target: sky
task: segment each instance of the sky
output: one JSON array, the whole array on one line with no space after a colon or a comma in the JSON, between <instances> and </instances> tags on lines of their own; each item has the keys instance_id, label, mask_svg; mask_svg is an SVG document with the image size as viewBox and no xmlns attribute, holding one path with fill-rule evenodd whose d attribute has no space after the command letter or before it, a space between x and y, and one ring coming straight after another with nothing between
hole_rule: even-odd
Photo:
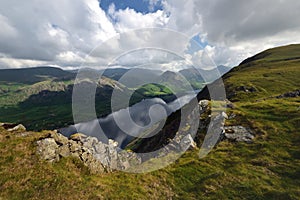
<instances>
[{"instance_id":1,"label":"sky","mask_svg":"<svg viewBox=\"0 0 300 200\"><path fill-rule=\"evenodd\" d=\"M41 66L56 66L66 69L83 67L130 66L143 65L147 63L156 63L155 67L159 69L180 68L191 65L207 69L217 65L236 66L246 58L269 48L296 43L300 43L300 0L273 0L272 2L259 0L184 0L61 0L53 0L49 1L33 0L20 1L16 0L0 0L0 68L15 68Z\"/></svg>"}]
</instances>

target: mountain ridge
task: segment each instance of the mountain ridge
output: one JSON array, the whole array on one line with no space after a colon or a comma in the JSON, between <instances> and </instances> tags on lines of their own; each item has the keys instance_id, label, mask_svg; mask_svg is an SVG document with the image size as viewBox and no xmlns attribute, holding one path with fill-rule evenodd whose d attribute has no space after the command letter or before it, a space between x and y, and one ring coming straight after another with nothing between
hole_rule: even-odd
<instances>
[{"instance_id":1,"label":"mountain ridge","mask_svg":"<svg viewBox=\"0 0 300 200\"><path fill-rule=\"evenodd\" d=\"M217 89L225 86L226 95L229 100L234 101L245 101L249 100L254 101L278 95L299 89L298 78L300 76L299 67L300 60L294 55L300 55L300 45L293 44L291 45L270 49L256 55L247 59L228 73L226 73L223 77L205 87L198 95L198 99L210 99L209 94L208 87Z\"/></svg>"},{"instance_id":2,"label":"mountain ridge","mask_svg":"<svg viewBox=\"0 0 300 200\"><path fill-rule=\"evenodd\" d=\"M42 81L47 80L47 78L58 79L65 79L67 80L75 77L75 74L56 67L43 66L39 66L39 67L26 68L12 69L0 69L0 81L5 81L23 83L30 83L28 84L36 83Z\"/></svg>"},{"instance_id":3,"label":"mountain ridge","mask_svg":"<svg viewBox=\"0 0 300 200\"><path fill-rule=\"evenodd\" d=\"M254 137L252 141L248 143L221 138L216 147L205 157L200 159L198 148L186 151L178 160L167 167L157 171L145 174L130 174L119 171L110 173L92 174L80 158L66 157L61 158L59 162L49 163L41 160L37 153L37 142L45 138L54 131L35 132L16 130L9 132L0 125L0 189L0 197L7 199L51 199L55 198L88 199L189 199L299 199L300 189L300 165L299 161L300 147L300 117L299 113L300 101L298 94L299 84L300 63L296 55L300 49L300 45L295 45L291 50L288 46L280 48L280 53L274 48L272 57L265 57L244 63L223 76L224 80L218 80L211 84L211 87L222 87L222 83L224 83L230 101L224 101L227 108L226 114L229 118L225 122L225 127L244 127L244 130L250 130ZM161 144L168 144L180 121L181 113L177 112L170 116L167 120L166 134L148 145L154 148ZM200 104L205 104L209 108L200 119L200 128L195 139L199 147L207 133L204 126L211 121L211 108L218 108L219 102L204 101ZM209 98L209 92L207 88L198 94L199 99ZM183 130L187 131L194 127L185 126ZM52 141L55 148L60 145ZM84 158L89 158L84 151ZM238 134L234 132L230 134Z\"/></svg>"}]
</instances>

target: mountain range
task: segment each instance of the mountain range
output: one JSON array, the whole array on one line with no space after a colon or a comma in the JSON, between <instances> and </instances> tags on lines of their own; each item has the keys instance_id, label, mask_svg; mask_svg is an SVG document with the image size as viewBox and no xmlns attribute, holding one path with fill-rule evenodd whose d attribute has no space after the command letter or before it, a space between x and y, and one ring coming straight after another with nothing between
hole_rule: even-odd
<instances>
[{"instance_id":1,"label":"mountain range","mask_svg":"<svg viewBox=\"0 0 300 200\"><path fill-rule=\"evenodd\" d=\"M197 95L200 105L202 114L199 118L199 123L194 140L196 147L189 149L177 160L165 168L145 174L134 174L117 171L98 174L91 174L89 168L83 164L86 157L87 152L82 153L85 157L62 157L59 162L50 163L41 160L37 148L37 141L48 138L57 132L45 130L41 132L25 131L20 125L18 130L10 130L9 124L0 124L0 197L7 199L51 199L55 198L84 199L231 199L299 199L300 189L300 156L300 117L299 113L300 107L299 85L300 69L300 44L295 44L267 50L245 60L218 79L205 86ZM32 95L36 95L40 87L43 91L44 84L51 85L51 90L64 92L74 84L70 80L55 76L46 77L44 73L42 82L30 83L26 81L11 82L1 82L1 106L0 121L9 121L17 123L31 119L35 116L50 115L53 107L36 107L25 114L22 110L11 112L11 107L16 107ZM150 137L139 138L128 146L126 150L129 154L135 152L145 152L166 147L175 136L181 121L185 122L182 131L188 133L195 128L190 122L189 116L182 115L180 109L168 117L164 126L158 134ZM220 115L227 119L224 123L224 134L221 134L216 145L206 157L199 157L200 148L207 136L211 136L208 125L214 117L213 108L219 112L220 107L228 109ZM215 95L212 100L210 91L224 89L226 96ZM80 143L82 135L78 134L73 137L72 143ZM147 91L151 93L160 91L159 87L150 86ZM108 85L120 85L112 79L105 79ZM176 75L168 71L162 81ZM28 95L19 95L23 90L33 91ZM195 109L191 103L182 109ZM57 147L66 147L52 139ZM247 140L239 140L242 134ZM155 161L150 159L148 165ZM33 123L39 123L38 119ZM231 138L227 135L236 136Z\"/></svg>"},{"instance_id":2,"label":"mountain range","mask_svg":"<svg viewBox=\"0 0 300 200\"><path fill-rule=\"evenodd\" d=\"M54 129L72 124L72 93L74 84L78 70L68 71L59 68L43 66L39 67L19 69L6 69L0 70L0 121L17 122L25 124L29 129L36 130L43 128ZM114 88L128 94L133 90L135 91L130 99L130 105L138 102L143 99L159 97L168 102L174 100L173 92L178 92L185 93L187 90L200 89L204 86L203 80L192 74L193 69L186 69L185 72L191 71L190 73L174 72L135 68L131 69L121 68L110 68L105 70L83 69L79 72L88 76L104 77L97 83L96 100L96 109L98 117L102 117L111 113L110 99ZM186 83L181 82L182 77L178 78L180 73L184 74L184 77L191 83L192 87L188 88ZM173 91L167 88L164 85L171 87ZM124 106L120 106L120 108L127 107L126 103Z\"/></svg>"}]
</instances>

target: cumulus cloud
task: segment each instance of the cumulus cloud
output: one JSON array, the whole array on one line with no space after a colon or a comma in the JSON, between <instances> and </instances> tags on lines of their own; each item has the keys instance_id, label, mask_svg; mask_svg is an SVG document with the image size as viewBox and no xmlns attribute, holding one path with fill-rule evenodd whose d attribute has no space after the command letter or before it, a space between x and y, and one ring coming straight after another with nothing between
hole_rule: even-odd
<instances>
[{"instance_id":1,"label":"cumulus cloud","mask_svg":"<svg viewBox=\"0 0 300 200\"><path fill-rule=\"evenodd\" d=\"M199 9L196 5L197 0L188 0L184 1L180 0L167 0L163 2L163 3L165 10L169 15L169 22L167 25L167 27L178 31L182 33L186 34L191 37L196 34L197 34L201 31L202 23L202 17L198 10Z\"/></svg>"},{"instance_id":2,"label":"cumulus cloud","mask_svg":"<svg viewBox=\"0 0 300 200\"><path fill-rule=\"evenodd\" d=\"M206 33L207 41L217 47L216 56L217 62L221 62L231 64L236 64L247 57L266 49L273 47L287 44L300 42L300 16L299 12L300 6L300 2L296 0L275 0L271 2L257 0L249 1L233 1L229 0L221 1L214 0L210 1L199 0L195 2L196 8L196 12L200 14L202 19L202 32Z\"/></svg>"},{"instance_id":3,"label":"cumulus cloud","mask_svg":"<svg viewBox=\"0 0 300 200\"><path fill-rule=\"evenodd\" d=\"M103 58L105 57L107 64L112 65L117 61L117 65L125 65L132 66L145 63L146 62L154 62L158 64L164 62L169 62L172 56L169 55L174 55L173 58L174 60L176 56L184 58L184 53L186 49L190 39L184 35L177 32L166 29L152 28L148 28L146 29L140 29L134 30L117 35L119 36L114 37L98 46L89 56L95 58Z\"/></svg>"},{"instance_id":4,"label":"cumulus cloud","mask_svg":"<svg viewBox=\"0 0 300 200\"><path fill-rule=\"evenodd\" d=\"M173 61L179 61L183 59L177 55L167 51L160 49L153 49L149 48L151 49L142 49L136 50L132 52L129 52L117 58L115 62L113 65L132 67L150 64L151 63L160 64L164 64L169 63Z\"/></svg>"},{"instance_id":5,"label":"cumulus cloud","mask_svg":"<svg viewBox=\"0 0 300 200\"><path fill-rule=\"evenodd\" d=\"M299 30L300 26L300 20L299 16L300 2L296 0L275 0L271 3L266 1L257 0L247 1L235 1L227 0L223 1L213 0L212 1L198 0L196 2L197 12L202 15L203 28L208 34L208 39L212 41L225 43L238 42L242 40L253 40L264 37L272 37L272 36L287 30Z\"/></svg>"},{"instance_id":6,"label":"cumulus cloud","mask_svg":"<svg viewBox=\"0 0 300 200\"><path fill-rule=\"evenodd\" d=\"M6 67L20 67L23 63L24 67L29 66L34 63L47 64L55 64L65 66L78 66L88 54L93 49L104 42L120 33L133 29L148 27L164 27L168 20L168 18L163 11L159 10L157 12L145 14L139 13L132 9L119 10L117 11L112 7L109 12L110 17L99 6L98 0L70 0L60 1L56 0L43 2L43 5L33 0L29 0L25 2L20 2L15 0L9 1L0 1L0 21L1 25L0 36L0 52L5 55L0 58L2 64L7 64ZM138 38L131 37L130 41L119 41L115 44L110 43L110 48L100 54L98 60L93 60L93 64L103 65L107 64L106 60L106 56L112 52L118 52L118 49L125 45L131 46L130 42L136 43L137 42L144 43ZM14 60L14 62L7 62L7 60Z\"/></svg>"},{"instance_id":7,"label":"cumulus cloud","mask_svg":"<svg viewBox=\"0 0 300 200\"><path fill-rule=\"evenodd\" d=\"M97 0L88 0L84 1L78 0L70 0L60 1L56 0L50 1L46 1L40 4L36 1L31 0L24 2L14 0L9 1L0 1L0 20L2 27L0 31L0 51L9 58L19 59L20 61L25 60L47 61L49 63L54 63L58 62L67 65L70 60L70 51L75 58L81 55L73 55L79 52L88 53L94 46L110 37L116 33L114 28L110 21L108 20L104 11L100 9L99 5Z\"/></svg>"},{"instance_id":8,"label":"cumulus cloud","mask_svg":"<svg viewBox=\"0 0 300 200\"><path fill-rule=\"evenodd\" d=\"M211 56L217 65L222 64L233 66L237 64L246 58L265 49L286 44L300 42L300 16L299 12L300 6L300 2L296 0L275 0L271 3L267 1L255 0L251 1L213 0L208 1L204 0L189 0L185 1L175 0L164 0L165 10L170 13L170 18L167 26L191 36L199 34L213 49Z\"/></svg>"},{"instance_id":9,"label":"cumulus cloud","mask_svg":"<svg viewBox=\"0 0 300 200\"><path fill-rule=\"evenodd\" d=\"M135 11L135 10L127 8L124 10L117 10L119 11L111 10L112 8L110 10L111 16L116 23L115 26L118 32L122 32L127 31L133 29L143 28L152 27L165 27L168 22L168 18L164 11L158 10L157 12L153 13L143 14Z\"/></svg>"},{"instance_id":10,"label":"cumulus cloud","mask_svg":"<svg viewBox=\"0 0 300 200\"><path fill-rule=\"evenodd\" d=\"M145 32L131 32L119 35L121 33L140 28L168 28L193 39L197 34L206 46L187 53L184 57L190 61L199 64L207 63L203 51L217 65L222 64L232 66L236 65L244 59L267 48L293 43L300 43L300 2L296 0L275 0L271 2L256 0L249 1L215 0L208 1L204 0L149 0L149 11L159 3L163 5L163 10L146 13L140 13L133 9L116 10L112 3L107 12L99 8L99 0L58 0L46 1L41 4L34 0L22 1L12 0L0 2L0 61L1 67L22 67L38 65L59 65L63 67L69 67L80 66L83 62L87 65L102 66L108 64L118 56L127 51L131 51L135 49L151 47L171 50L175 53L181 55L188 47L190 41L186 39L178 40L177 34L152 33L148 36ZM166 56L164 65L180 66L184 63L179 60L170 61ZM127 57L126 64L138 64L143 55L138 58ZM161 64L163 56L158 59L156 53L148 52L148 60L152 56L153 60ZM90 57L85 58L91 50L99 45L103 47L95 49Z\"/></svg>"}]
</instances>

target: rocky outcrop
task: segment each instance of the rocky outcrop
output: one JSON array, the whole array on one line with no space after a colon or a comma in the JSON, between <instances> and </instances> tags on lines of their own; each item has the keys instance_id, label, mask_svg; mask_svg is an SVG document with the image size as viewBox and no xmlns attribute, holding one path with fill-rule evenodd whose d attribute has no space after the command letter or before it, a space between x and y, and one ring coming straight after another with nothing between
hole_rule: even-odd
<instances>
[{"instance_id":1,"label":"rocky outcrop","mask_svg":"<svg viewBox=\"0 0 300 200\"><path fill-rule=\"evenodd\" d=\"M209 104L209 100L201 100L201 102L200 100L198 104L199 106L199 113L201 114L205 112L206 111L207 111Z\"/></svg>"},{"instance_id":2,"label":"rocky outcrop","mask_svg":"<svg viewBox=\"0 0 300 200\"><path fill-rule=\"evenodd\" d=\"M99 141L94 137L89 137L83 134L77 133L68 138L58 133L54 132L48 135L47 137L37 141L37 153L40 155L41 159L51 162L58 162L62 158L71 156L80 159L90 170L93 174L97 173L110 172L116 170L126 170L132 165L141 164L141 159L135 153L126 151L121 151L117 148L118 144L114 140L109 140L109 144L105 144Z\"/></svg>"},{"instance_id":3,"label":"rocky outcrop","mask_svg":"<svg viewBox=\"0 0 300 200\"><path fill-rule=\"evenodd\" d=\"M25 125L24 127L22 124L20 124L10 129L8 129L9 132L16 131L26 131Z\"/></svg>"},{"instance_id":4,"label":"rocky outcrop","mask_svg":"<svg viewBox=\"0 0 300 200\"><path fill-rule=\"evenodd\" d=\"M236 91L242 91L248 93L258 92L257 91L257 89L251 86L240 86L236 88Z\"/></svg>"},{"instance_id":5,"label":"rocky outcrop","mask_svg":"<svg viewBox=\"0 0 300 200\"><path fill-rule=\"evenodd\" d=\"M45 160L52 162L54 161L58 161L59 159L59 154L57 154L58 147L59 147L56 142L53 138L46 138L37 142L39 149L38 147L38 152L41 157Z\"/></svg>"},{"instance_id":6,"label":"rocky outcrop","mask_svg":"<svg viewBox=\"0 0 300 200\"><path fill-rule=\"evenodd\" d=\"M5 129L10 132L17 131L26 131L26 127L25 126L21 124L5 123L0 123L0 126L4 128Z\"/></svg>"},{"instance_id":7,"label":"rocky outcrop","mask_svg":"<svg viewBox=\"0 0 300 200\"><path fill-rule=\"evenodd\" d=\"M205 112L200 110L199 109L198 102L194 102L184 106L181 110L178 110L170 115L164 123L164 126L159 128L157 133L151 137L140 138L129 145L134 152L146 154L150 153L152 157L163 157L168 154L173 153L183 152L190 148L195 147L193 138L195 138L199 125L199 112ZM148 159L147 156L143 157L143 161ZM206 109L204 105L201 109Z\"/></svg>"},{"instance_id":8,"label":"rocky outcrop","mask_svg":"<svg viewBox=\"0 0 300 200\"><path fill-rule=\"evenodd\" d=\"M252 131L242 126L225 126L225 121L228 119L233 119L237 116L233 113L229 116L224 112L219 112L221 113L218 113L214 116L208 115L207 117L205 116L202 123L200 123L200 130L205 130L206 138L205 144L202 146L208 148L215 145L216 139L217 137L218 139L217 143L218 142L220 142L224 140L227 140L235 142L241 142L252 143L255 136L252 133ZM209 111L207 100L203 100L199 102L200 112L201 113L202 113L208 109ZM227 108L232 109L234 108L234 104L231 101L227 100L225 102Z\"/></svg>"},{"instance_id":9,"label":"rocky outcrop","mask_svg":"<svg viewBox=\"0 0 300 200\"><path fill-rule=\"evenodd\" d=\"M241 126L228 126L226 127L225 128L225 138L231 141L240 142L252 143L254 138L254 135L248 130L245 127Z\"/></svg>"},{"instance_id":10,"label":"rocky outcrop","mask_svg":"<svg viewBox=\"0 0 300 200\"><path fill-rule=\"evenodd\" d=\"M207 132L205 136L205 139L201 147L206 149L210 149L214 147L217 143L223 140L225 131L224 129L225 121L228 117L226 113L224 112L219 112L221 113L216 113L215 116L208 116L210 117L206 119L209 121L210 121L208 125L205 126L209 126L207 128Z\"/></svg>"},{"instance_id":11,"label":"rocky outcrop","mask_svg":"<svg viewBox=\"0 0 300 200\"><path fill-rule=\"evenodd\" d=\"M290 92L277 96L276 98L280 99L283 98L292 98L299 97L300 95L300 89L292 92Z\"/></svg>"}]
</instances>

